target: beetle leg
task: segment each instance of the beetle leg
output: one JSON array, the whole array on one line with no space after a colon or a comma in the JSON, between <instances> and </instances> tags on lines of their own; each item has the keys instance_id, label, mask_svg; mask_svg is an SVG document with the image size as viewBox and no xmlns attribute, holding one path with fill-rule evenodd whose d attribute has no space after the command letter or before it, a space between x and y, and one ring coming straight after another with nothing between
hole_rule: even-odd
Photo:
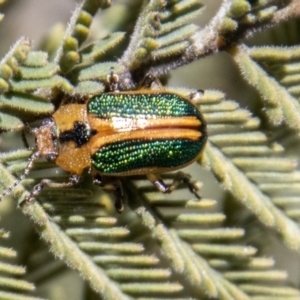
<instances>
[{"instance_id":1,"label":"beetle leg","mask_svg":"<svg viewBox=\"0 0 300 300\"><path fill-rule=\"evenodd\" d=\"M119 90L119 77L118 75L114 73L114 68L112 67L111 66L109 75L107 75L107 79L109 86L110 91L113 92L118 92Z\"/></svg>"},{"instance_id":2,"label":"beetle leg","mask_svg":"<svg viewBox=\"0 0 300 300\"><path fill-rule=\"evenodd\" d=\"M114 183L114 188L115 204L115 208L118 213L121 213L123 211L124 207L124 194L121 181L120 180L116 180Z\"/></svg>"},{"instance_id":3,"label":"beetle leg","mask_svg":"<svg viewBox=\"0 0 300 300\"><path fill-rule=\"evenodd\" d=\"M26 133L28 133L32 134L32 129L27 122L26 124L25 122L24 127L21 133L21 135L22 141L25 147L25 148L29 149L29 144L26 137Z\"/></svg>"},{"instance_id":4,"label":"beetle leg","mask_svg":"<svg viewBox=\"0 0 300 300\"><path fill-rule=\"evenodd\" d=\"M26 149L29 149L29 144L26 137L26 133L25 130L22 130L21 134L21 138L24 146L25 146Z\"/></svg>"},{"instance_id":5,"label":"beetle leg","mask_svg":"<svg viewBox=\"0 0 300 300\"><path fill-rule=\"evenodd\" d=\"M77 175L74 174L70 176L68 181L66 182L62 182L60 183L52 181L53 180L45 179L41 180L39 184L35 185L30 193L20 204L22 206L25 202L28 203L32 203L42 190L44 187L55 188L61 188L70 187L74 185L79 182L80 177Z\"/></svg>"},{"instance_id":6,"label":"beetle leg","mask_svg":"<svg viewBox=\"0 0 300 300\"><path fill-rule=\"evenodd\" d=\"M164 88L161 83L159 79L156 77L150 72L146 74L141 84L142 89L143 88L150 89L153 82L157 83L156 84L159 88L160 89L164 90Z\"/></svg>"},{"instance_id":7,"label":"beetle leg","mask_svg":"<svg viewBox=\"0 0 300 300\"><path fill-rule=\"evenodd\" d=\"M197 191L199 188L196 183L191 180L191 176L188 174L181 171L177 172L173 181L169 186L165 184L161 177L157 174L148 174L147 177L156 187L157 189L163 193L170 193L174 191L178 186L179 184L184 183L187 185L191 193L192 193L199 199L201 198Z\"/></svg>"},{"instance_id":8,"label":"beetle leg","mask_svg":"<svg viewBox=\"0 0 300 300\"><path fill-rule=\"evenodd\" d=\"M197 89L199 90L195 90L191 92L188 96L188 97L192 102L196 103L200 103L201 101L201 99L205 91L202 89Z\"/></svg>"},{"instance_id":9,"label":"beetle leg","mask_svg":"<svg viewBox=\"0 0 300 300\"><path fill-rule=\"evenodd\" d=\"M110 181L106 182L103 182L101 177L99 174L95 174L94 180L93 183L99 186L104 190L107 192L112 192L114 195L115 201L114 205L117 212L120 213L124 210L124 193L122 185L122 183L119 179L113 178L109 178L108 180Z\"/></svg>"}]
</instances>

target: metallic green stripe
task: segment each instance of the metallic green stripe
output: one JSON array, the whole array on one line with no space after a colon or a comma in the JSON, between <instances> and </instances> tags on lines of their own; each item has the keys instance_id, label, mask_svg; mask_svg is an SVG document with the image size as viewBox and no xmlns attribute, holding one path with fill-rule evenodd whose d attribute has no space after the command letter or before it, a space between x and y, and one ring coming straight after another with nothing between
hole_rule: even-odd
<instances>
[{"instance_id":1,"label":"metallic green stripe","mask_svg":"<svg viewBox=\"0 0 300 300\"><path fill-rule=\"evenodd\" d=\"M172 168L186 164L195 158L201 151L206 141L206 136L198 141L194 141L186 139L170 140L132 140L112 143L104 146L95 153L91 158L92 164L97 171L104 174L119 173L126 172L142 168Z\"/></svg>"},{"instance_id":2,"label":"metallic green stripe","mask_svg":"<svg viewBox=\"0 0 300 300\"><path fill-rule=\"evenodd\" d=\"M91 98L88 103L88 112L96 115L102 119L112 119L113 117L136 118L153 118L172 117L195 116L202 121L202 116L196 107L189 101L175 94L165 93L132 94L126 93L103 93L105 94L98 95Z\"/></svg>"}]
</instances>

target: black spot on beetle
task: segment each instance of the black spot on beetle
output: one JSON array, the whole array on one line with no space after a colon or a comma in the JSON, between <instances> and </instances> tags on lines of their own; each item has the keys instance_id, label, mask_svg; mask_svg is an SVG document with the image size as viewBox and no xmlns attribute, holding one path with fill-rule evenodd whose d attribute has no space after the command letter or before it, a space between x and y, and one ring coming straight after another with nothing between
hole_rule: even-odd
<instances>
[{"instance_id":1,"label":"black spot on beetle","mask_svg":"<svg viewBox=\"0 0 300 300\"><path fill-rule=\"evenodd\" d=\"M79 122L77 121L75 122L72 130L62 132L59 137L59 141L62 143L72 141L74 141L77 147L80 147L89 142L90 138L96 133L94 130L91 130L88 124L84 122Z\"/></svg>"}]
</instances>

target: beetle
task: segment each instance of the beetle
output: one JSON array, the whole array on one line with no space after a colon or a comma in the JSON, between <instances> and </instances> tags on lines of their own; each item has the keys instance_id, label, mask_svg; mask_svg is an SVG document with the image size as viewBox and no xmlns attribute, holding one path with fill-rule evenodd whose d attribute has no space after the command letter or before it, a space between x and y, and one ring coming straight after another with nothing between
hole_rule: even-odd
<instances>
[{"instance_id":1,"label":"beetle","mask_svg":"<svg viewBox=\"0 0 300 300\"><path fill-rule=\"evenodd\" d=\"M168 172L178 170L194 162L202 153L207 140L206 123L201 113L194 103L187 98L175 93L171 93L164 90L153 90L149 89L133 91L120 92L113 88L114 91L100 94L92 97L84 104L71 103L60 106L51 117L44 119L40 127L32 130L36 143L36 151L31 156L27 167L19 179L0 196L0 200L9 194L28 173L35 160L40 157L44 157L71 174L68 182L54 184L58 186L71 186L77 182L85 169L92 169L94 173L94 183L114 192L116 211L120 213L123 209L124 195L120 178L124 176L146 175L159 191L170 194L181 182L185 182L193 193L199 198L196 185L191 182L189 175L179 171L170 186L166 185L159 175ZM54 185L51 181L44 179L33 188L26 201L30 202L36 197L43 187ZM112 72L110 78L116 78ZM112 84L116 83L111 79Z\"/></svg>"}]
</instances>

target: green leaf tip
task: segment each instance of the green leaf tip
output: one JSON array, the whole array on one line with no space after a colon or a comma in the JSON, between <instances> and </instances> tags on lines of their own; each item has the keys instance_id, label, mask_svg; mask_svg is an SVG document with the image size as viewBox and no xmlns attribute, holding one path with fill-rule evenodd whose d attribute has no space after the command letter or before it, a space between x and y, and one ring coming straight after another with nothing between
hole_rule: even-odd
<instances>
[{"instance_id":1,"label":"green leaf tip","mask_svg":"<svg viewBox=\"0 0 300 300\"><path fill-rule=\"evenodd\" d=\"M250 58L247 48L242 46L231 51L231 52L235 61L238 65L246 80L258 90L267 106L267 114L271 122L276 125L280 124L284 121L292 128L299 130L300 128L300 103L284 88L280 84L275 78L271 77L254 61Z\"/></svg>"},{"instance_id":2,"label":"green leaf tip","mask_svg":"<svg viewBox=\"0 0 300 300\"><path fill-rule=\"evenodd\" d=\"M0 293L0 299L23 300L44 300L41 298L34 296L35 285L23 279L26 274L26 268L16 265L16 262L14 262L13 258L16 258L17 253L13 250L6 247L0 247L0 257L1 255L0 264L0 269L1 273L0 280L0 284L1 288ZM4 229L0 238L0 243L2 243L2 240L7 238ZM9 258L9 262L5 259Z\"/></svg>"},{"instance_id":3,"label":"green leaf tip","mask_svg":"<svg viewBox=\"0 0 300 300\"><path fill-rule=\"evenodd\" d=\"M164 1L151 1L144 9L142 13L143 18L138 21L129 46L121 59L121 64L130 70L134 70L142 66L140 60L144 60L144 63L148 63L162 60L167 56L174 57L184 52L188 45L186 42L183 47L181 44L182 38L182 33L187 38L192 36L197 28L197 26L186 26L184 30L183 28L189 20L197 15L202 5L199 1L191 0L167 3Z\"/></svg>"},{"instance_id":4,"label":"green leaf tip","mask_svg":"<svg viewBox=\"0 0 300 300\"><path fill-rule=\"evenodd\" d=\"M237 19L242 17L243 16L251 10L251 6L248 1L242 0L233 0L230 5L230 9L229 10L230 14L232 17Z\"/></svg>"},{"instance_id":5,"label":"green leaf tip","mask_svg":"<svg viewBox=\"0 0 300 300\"><path fill-rule=\"evenodd\" d=\"M84 96L89 95L97 95L103 92L105 88L105 86L101 83L93 81L91 81L85 80L87 81L82 81L73 89L72 93L75 95L80 95Z\"/></svg>"},{"instance_id":6,"label":"green leaf tip","mask_svg":"<svg viewBox=\"0 0 300 300\"><path fill-rule=\"evenodd\" d=\"M93 80L97 80L106 81L107 76L112 68L113 68L115 73L120 73L124 72L125 68L119 64L114 62L104 62L106 63L102 63L96 64L88 68L82 70L79 75L78 80L80 81Z\"/></svg>"},{"instance_id":7,"label":"green leaf tip","mask_svg":"<svg viewBox=\"0 0 300 300\"><path fill-rule=\"evenodd\" d=\"M74 68L73 67L82 62L81 57L79 53L80 47L86 40L89 34L91 22L93 17L100 8L106 8L111 5L111 1L97 1L87 0L82 2L73 13L71 21L68 27L64 38L57 55L56 61L59 61L60 67L63 73L67 73Z\"/></svg>"},{"instance_id":8,"label":"green leaf tip","mask_svg":"<svg viewBox=\"0 0 300 300\"><path fill-rule=\"evenodd\" d=\"M29 40L25 38L20 38L15 44L2 60L1 59L0 66L0 73L1 77L0 86L0 90L3 93L9 90L9 84L8 80L12 78L14 75L18 75L19 69L19 65L23 63L26 59L31 47L30 42Z\"/></svg>"},{"instance_id":9,"label":"green leaf tip","mask_svg":"<svg viewBox=\"0 0 300 300\"><path fill-rule=\"evenodd\" d=\"M110 34L101 39L96 42L89 45L81 49L80 52L82 56L82 63L84 66L88 66L100 60L107 52L112 51L113 51L114 47L118 45L124 38L125 37L125 33L120 32L116 32L111 34Z\"/></svg>"},{"instance_id":10,"label":"green leaf tip","mask_svg":"<svg viewBox=\"0 0 300 300\"><path fill-rule=\"evenodd\" d=\"M2 113L1 111L0 116L0 128L5 131L11 130L15 130L18 131L22 129L23 129L23 124L19 119L8 114ZM1 107L1 103L0 105Z\"/></svg>"}]
</instances>

